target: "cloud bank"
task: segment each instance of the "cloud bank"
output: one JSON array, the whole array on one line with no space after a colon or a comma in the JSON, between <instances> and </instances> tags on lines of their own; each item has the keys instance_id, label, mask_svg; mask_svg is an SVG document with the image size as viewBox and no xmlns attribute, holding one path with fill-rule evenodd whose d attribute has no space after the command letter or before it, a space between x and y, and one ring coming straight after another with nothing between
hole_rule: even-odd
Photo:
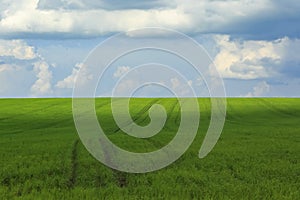
<instances>
[{"instance_id":1,"label":"cloud bank","mask_svg":"<svg viewBox=\"0 0 300 200\"><path fill-rule=\"evenodd\" d=\"M175 29L191 35L195 34L204 33L225 34L236 35L251 38L280 38L285 36L296 37L300 30L299 22L300 18L300 3L296 0L281 1L259 0L243 0L239 1L231 0L205 0L201 1L195 0L182 1L184 0L167 1L163 0L143 1L132 0L126 1L115 0L111 1L105 0L93 0L89 1L77 0L34 0L30 1L20 0L2 0L0 7L0 37L13 38L77 38L96 37L137 28L150 27L162 27Z\"/></svg>"}]
</instances>

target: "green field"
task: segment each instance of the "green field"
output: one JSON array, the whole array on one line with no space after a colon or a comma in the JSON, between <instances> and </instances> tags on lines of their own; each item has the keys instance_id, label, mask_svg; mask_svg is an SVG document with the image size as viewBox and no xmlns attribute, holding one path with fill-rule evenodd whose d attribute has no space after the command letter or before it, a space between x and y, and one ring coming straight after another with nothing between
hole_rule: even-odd
<instances>
[{"instance_id":1,"label":"green field","mask_svg":"<svg viewBox=\"0 0 300 200\"><path fill-rule=\"evenodd\" d=\"M224 129L220 139L211 153L203 159L198 159L198 153L210 121L210 99L199 99L201 110L201 121L197 137L186 153L178 160L166 168L155 172L144 174L129 174L113 170L105 166L93 158L87 151L80 141L75 128L72 116L72 99L0 99L0 199L22 198L27 199L153 199L300 199L300 99L248 99L228 99L227 117ZM132 117L139 125L145 125L150 122L146 110L154 103L159 103L165 106L168 113L168 120L162 132L152 138L146 139L133 138L121 132L115 124L111 114L109 99L96 99L96 109L99 120L110 139L119 146L125 149L136 152L149 152L160 148L172 140L180 122L179 103L174 99L133 99L130 104Z\"/></svg>"}]
</instances>

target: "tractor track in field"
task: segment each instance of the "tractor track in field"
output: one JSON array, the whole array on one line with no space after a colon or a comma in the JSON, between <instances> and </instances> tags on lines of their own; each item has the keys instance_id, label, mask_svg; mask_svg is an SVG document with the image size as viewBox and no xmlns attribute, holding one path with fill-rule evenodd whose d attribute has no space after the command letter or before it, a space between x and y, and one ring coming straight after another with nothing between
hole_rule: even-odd
<instances>
[{"instance_id":1,"label":"tractor track in field","mask_svg":"<svg viewBox=\"0 0 300 200\"><path fill-rule=\"evenodd\" d=\"M116 179L118 187L123 188L127 186L128 184L127 176L125 172L121 172L116 170L113 170L113 173Z\"/></svg>"},{"instance_id":2,"label":"tractor track in field","mask_svg":"<svg viewBox=\"0 0 300 200\"><path fill-rule=\"evenodd\" d=\"M45 107L37 109L35 109L30 111L31 113L35 113L39 111L43 111L44 112L48 109L56 106L59 104L53 104L49 105ZM28 113L20 113L20 114L8 117L7 117L4 119L1 120L8 120L17 119L24 116L28 115Z\"/></svg>"},{"instance_id":3,"label":"tractor track in field","mask_svg":"<svg viewBox=\"0 0 300 200\"><path fill-rule=\"evenodd\" d=\"M148 142L154 146L155 147L159 148L164 144L162 143L161 143L156 140L155 142L150 140L147 140L147 142ZM178 103L176 100L175 103L174 103L169 111L167 111L168 115L169 118L172 114L173 114L174 110ZM133 121L136 122L140 119L142 119L142 121L140 123L144 122L147 118L147 116L143 117L145 118L137 117L142 115L147 111L147 110L145 111L140 115L138 114L135 120ZM149 110L150 107L155 103L159 102L161 100L159 99L155 101L150 103L149 105L148 103L148 110ZM172 129L167 127L168 126L164 126L169 130L172 131Z\"/></svg>"},{"instance_id":4,"label":"tractor track in field","mask_svg":"<svg viewBox=\"0 0 300 200\"><path fill-rule=\"evenodd\" d=\"M57 104L52 104L45 107L39 108L40 109L36 109L29 111L32 113L39 112L43 112L47 111L47 110L52 108L55 107L62 105L64 105L63 103L59 104L55 103ZM4 120L18 118L21 116L24 116L28 114L29 113L21 113L23 114L18 114L18 116L15 116L7 118ZM102 103L98 106L97 107L99 108L104 106L110 103L110 101L104 103ZM72 109L71 112L69 113L72 113Z\"/></svg>"},{"instance_id":5,"label":"tractor track in field","mask_svg":"<svg viewBox=\"0 0 300 200\"><path fill-rule=\"evenodd\" d=\"M142 117L144 118L136 116L136 119L133 121L136 122L140 119L142 120L139 122L140 124L146 121L146 120L148 116L147 114L146 116ZM143 115L144 114L150 109L151 105L150 105L148 109L147 111L146 109L146 111L141 114ZM155 103L159 102L160 101L156 101Z\"/></svg>"},{"instance_id":6,"label":"tractor track in field","mask_svg":"<svg viewBox=\"0 0 300 200\"><path fill-rule=\"evenodd\" d=\"M10 118L6 117L4 118L0 118L0 121L3 121L8 119Z\"/></svg>"},{"instance_id":7,"label":"tractor track in field","mask_svg":"<svg viewBox=\"0 0 300 200\"><path fill-rule=\"evenodd\" d=\"M111 103L111 99L110 101L105 102L98 105L97 106L95 101L95 109L98 108L102 108L102 107L107 105L107 104ZM119 100L117 100L117 101L121 101ZM115 100L115 101L116 101L116 100Z\"/></svg>"},{"instance_id":8,"label":"tractor track in field","mask_svg":"<svg viewBox=\"0 0 300 200\"><path fill-rule=\"evenodd\" d=\"M156 140L155 141L151 140L147 140L147 142L153 145L154 147L159 148L160 148L164 145L167 145L164 143L162 143ZM173 113L175 109L178 104L178 103L176 100L175 102L172 106L171 109L166 113L168 113L168 117L170 117ZM166 128L167 129L171 131L172 131L172 129L167 127L168 126L165 126Z\"/></svg>"},{"instance_id":9,"label":"tractor track in field","mask_svg":"<svg viewBox=\"0 0 300 200\"><path fill-rule=\"evenodd\" d=\"M260 103L270 110L277 113L285 116L293 117L297 117L299 116L286 111L280 109L276 106L271 103L265 99L258 98L259 102Z\"/></svg>"},{"instance_id":10,"label":"tractor track in field","mask_svg":"<svg viewBox=\"0 0 300 200\"><path fill-rule=\"evenodd\" d=\"M73 145L71 156L71 174L68 181L67 187L70 189L74 188L76 181L77 176L78 160L77 162L78 157L77 153L79 152L77 152L79 141L79 139L75 140L75 141Z\"/></svg>"},{"instance_id":11,"label":"tractor track in field","mask_svg":"<svg viewBox=\"0 0 300 200\"><path fill-rule=\"evenodd\" d=\"M172 107L170 111L169 113L168 111L168 116L169 118L172 114L177 104L177 100L174 105ZM144 121L148 118L147 117L146 115L142 120L142 121L139 122L141 123L146 122ZM140 117L139 119L141 119Z\"/></svg>"},{"instance_id":12,"label":"tractor track in field","mask_svg":"<svg viewBox=\"0 0 300 200\"><path fill-rule=\"evenodd\" d=\"M15 131L6 133L0 133L0 137L5 136L10 136L15 135L26 132L23 130L19 130Z\"/></svg>"},{"instance_id":13,"label":"tractor track in field","mask_svg":"<svg viewBox=\"0 0 300 200\"><path fill-rule=\"evenodd\" d=\"M125 172L121 172L114 169L111 169L116 181L116 183L118 187L123 188L127 186L128 184L127 175ZM151 107L154 104L160 101L160 99L154 99L140 110L133 118L133 122L137 122L137 120L141 119L140 115L141 116L147 112ZM113 165L112 159L111 155L107 152L105 146L103 149L106 162L107 163L108 163L111 165ZM121 130L119 127L112 133L116 133L120 131ZM147 116L145 116L143 120L143 121L146 120ZM130 122L129 124L125 126L127 126L131 124ZM100 143L102 143L100 139Z\"/></svg>"},{"instance_id":14,"label":"tractor track in field","mask_svg":"<svg viewBox=\"0 0 300 200\"><path fill-rule=\"evenodd\" d=\"M38 112L45 112L50 109L54 109L57 106L63 105L61 104L52 104L41 108L32 110L31 112L35 113ZM49 124L48 122L47 126L49 127L53 127L54 128L59 127L60 124L65 124L63 123L68 122L73 123L72 117L71 118L65 119L63 119L58 122L54 122ZM2 118L0 118L0 121L4 121L17 119L24 116L29 115L26 113L22 113L15 116L8 117ZM2 136L6 135L10 135L22 133L25 131L23 130L19 130L21 131L15 131L13 132L0 134ZM104 106L105 106L111 102L109 101L105 102L100 104L100 105L94 107L100 108ZM44 129L44 125L45 126L42 122L41 124L34 128L35 130ZM72 113L71 111L70 116L72 116Z\"/></svg>"},{"instance_id":15,"label":"tractor track in field","mask_svg":"<svg viewBox=\"0 0 300 200\"><path fill-rule=\"evenodd\" d=\"M105 163L107 163L112 167L111 171L112 170L113 175L115 178L117 186L121 188L126 187L128 184L127 175L125 172L121 172L117 170L113 169L115 164L114 165L113 158L113 152L109 152L108 149L110 147L106 147L106 144L102 142L100 138L99 140L100 144L101 144L105 161ZM140 120L140 116L144 114L149 110L151 106L161 100L159 99L155 99L153 100L141 109L141 111L136 114L133 118L133 122L136 122L139 118ZM112 133L116 133L120 131L121 130L119 127ZM132 123L128 123L126 126L130 125Z\"/></svg>"},{"instance_id":16,"label":"tractor track in field","mask_svg":"<svg viewBox=\"0 0 300 200\"><path fill-rule=\"evenodd\" d=\"M105 161L106 164L109 164L110 167L114 178L115 178L116 183L118 187L122 188L127 186L128 184L128 182L127 177L125 172L121 172L115 169L116 167L114 162L113 161L113 152L109 151L108 150L109 147L106 146L106 143L103 143L103 142L100 138L99 141L101 145L102 148Z\"/></svg>"},{"instance_id":17,"label":"tractor track in field","mask_svg":"<svg viewBox=\"0 0 300 200\"><path fill-rule=\"evenodd\" d=\"M173 114L175 109L178 104L178 100L177 102L176 100L170 111L169 118L170 116L170 119ZM175 119L174 120L175 125L176 123L176 119L178 114L179 116L179 112L175 113L176 115ZM169 130L173 130L171 129L166 126L166 128Z\"/></svg>"},{"instance_id":18,"label":"tractor track in field","mask_svg":"<svg viewBox=\"0 0 300 200\"><path fill-rule=\"evenodd\" d=\"M160 101L160 99L155 99L153 100L145 106L134 116L132 120L134 122L138 122L136 121L142 117L139 116L141 116L147 112L151 107L154 104ZM114 131L112 132L115 133L116 133L120 131L122 129L119 127ZM125 127L131 125L129 124L133 124L129 122L126 126L125 124ZM146 120L147 115L143 120L143 121Z\"/></svg>"},{"instance_id":19,"label":"tractor track in field","mask_svg":"<svg viewBox=\"0 0 300 200\"><path fill-rule=\"evenodd\" d=\"M127 173L118 171L114 169L111 169L116 181L117 186L121 188L127 187L128 184ZM143 115L150 109L152 105L162 100L160 99L155 99L149 103L140 110L133 118L133 122L137 122L137 121L141 120L140 123L143 123L147 118L147 116L141 117ZM103 149L106 162L107 163L108 163L112 166L114 165L112 161L112 157L105 147L105 144L102 143L101 140L99 140L102 145L104 148ZM162 148L160 147L164 144L156 140L155 141L147 140L147 142L157 148ZM177 100L171 107L169 111L168 112L168 117L169 117L175 113L174 111L176 107L178 104ZM119 128L114 131L114 133L120 132L118 131L122 130ZM175 121L176 119L179 116L176 116ZM130 122L127 126L131 124ZM172 129L168 128L166 128L170 130Z\"/></svg>"},{"instance_id":20,"label":"tractor track in field","mask_svg":"<svg viewBox=\"0 0 300 200\"><path fill-rule=\"evenodd\" d=\"M181 106L179 102L179 109L176 116L175 120L175 124L180 125L179 120L179 119L181 116ZM185 99L182 103L183 105L185 103Z\"/></svg>"}]
</instances>

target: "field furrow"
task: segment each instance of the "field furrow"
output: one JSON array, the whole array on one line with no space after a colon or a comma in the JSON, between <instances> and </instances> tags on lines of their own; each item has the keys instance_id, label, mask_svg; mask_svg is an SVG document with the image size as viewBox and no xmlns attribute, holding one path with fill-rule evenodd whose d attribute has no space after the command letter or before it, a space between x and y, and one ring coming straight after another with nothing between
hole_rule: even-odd
<instances>
[{"instance_id":1,"label":"field furrow","mask_svg":"<svg viewBox=\"0 0 300 200\"><path fill-rule=\"evenodd\" d=\"M71 157L71 173L68 183L68 188L70 189L74 188L76 182L77 174L76 174L77 172L78 162L77 158L78 154L77 156L77 151L79 140L80 139L76 139L73 145L73 147Z\"/></svg>"},{"instance_id":2,"label":"field furrow","mask_svg":"<svg viewBox=\"0 0 300 200\"><path fill-rule=\"evenodd\" d=\"M140 110L137 114L133 115L132 120L133 123L137 122L138 120L142 118L142 120L146 119L146 117L148 117L143 115L147 114L152 105L159 102L161 100L157 99L155 99L153 100L147 104L141 109ZM119 127L113 132L116 133L118 132L122 129ZM128 122L126 126L125 124L124 127L128 126L132 123Z\"/></svg>"}]
</instances>

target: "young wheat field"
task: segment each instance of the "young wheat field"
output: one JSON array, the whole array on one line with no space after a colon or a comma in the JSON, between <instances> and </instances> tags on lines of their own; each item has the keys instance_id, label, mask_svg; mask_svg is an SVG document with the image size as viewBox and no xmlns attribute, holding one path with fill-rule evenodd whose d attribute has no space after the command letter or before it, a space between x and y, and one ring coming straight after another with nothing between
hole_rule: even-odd
<instances>
[{"instance_id":1,"label":"young wheat field","mask_svg":"<svg viewBox=\"0 0 300 200\"><path fill-rule=\"evenodd\" d=\"M78 136L74 123L72 113L72 99L0 99L0 199L24 198L29 199L203 199L300 199L300 99L274 98L233 98L227 100L227 113L225 125L221 136L217 144L207 157L199 160L198 153L210 121L210 99L200 98L200 127L195 140L181 158L167 167L158 171L144 174L131 174L112 170L98 161L86 150ZM162 132L148 139L137 139L123 133L115 123L111 112L110 99L100 98L96 100L96 111L100 124L111 141L122 148L134 152L150 152L161 148L170 142L176 133L180 122L180 106L177 100L165 98L149 99L136 98L131 100L130 107L132 118L138 125L147 125L150 121L147 110L154 104L160 104L164 106L168 114L168 118Z\"/></svg>"}]
</instances>

